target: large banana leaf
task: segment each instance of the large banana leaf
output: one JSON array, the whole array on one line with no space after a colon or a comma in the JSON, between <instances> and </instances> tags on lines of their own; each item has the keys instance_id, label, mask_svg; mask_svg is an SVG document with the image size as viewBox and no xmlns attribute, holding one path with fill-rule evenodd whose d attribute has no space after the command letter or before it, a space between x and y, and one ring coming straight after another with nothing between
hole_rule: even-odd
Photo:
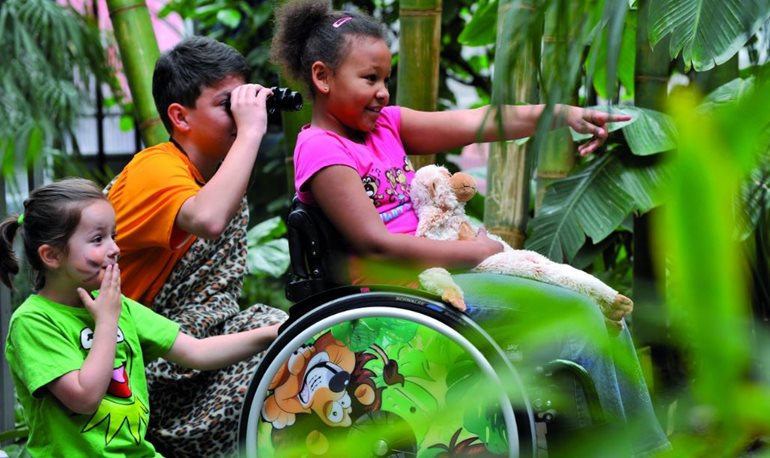
<instances>
[{"instance_id":1,"label":"large banana leaf","mask_svg":"<svg viewBox=\"0 0 770 458\"><path fill-rule=\"evenodd\" d=\"M622 127L629 147L635 156L626 156L622 159L606 156L589 164L585 169L564 180L554 183L546 194L541 212L531 221L528 229L532 235L525 245L556 260L571 260L589 235L596 244L616 227L630 211L645 212L662 203L661 189L669 171L656 157L657 153L674 149L678 141L677 130L670 116L656 111L637 107L612 107L612 111L630 114L634 119L629 122L608 125L610 132ZM754 78L734 80L716 89L697 107L698 111L726 110L724 117L737 124L730 129L736 132L741 125L744 131L752 132L748 140L741 140L742 136L729 136L735 146L741 146L748 151L761 150L760 157L765 157L763 164L749 175L736 206L739 227L736 235L742 239L752 232L761 212L766 211L767 159L770 141L766 128L767 111L763 87L758 88ZM743 107L742 113L751 112L752 117L735 117L735 106ZM578 141L587 137L572 132L574 140ZM757 104L746 108L740 102ZM603 107L592 107L598 110L608 110Z\"/></svg>"},{"instance_id":2,"label":"large banana leaf","mask_svg":"<svg viewBox=\"0 0 770 458\"><path fill-rule=\"evenodd\" d=\"M697 109L710 109L717 108L723 104L735 102L743 97L750 96L755 88L755 80L753 76L745 79L737 78L717 88L704 98L703 102Z\"/></svg>"},{"instance_id":3,"label":"large banana leaf","mask_svg":"<svg viewBox=\"0 0 770 458\"><path fill-rule=\"evenodd\" d=\"M691 66L698 71L703 71L725 62L735 55L748 40L770 16L770 0L651 0L649 37L653 47L665 36L671 34L669 49L671 59L676 58L681 53L687 68Z\"/></svg>"},{"instance_id":4,"label":"large banana leaf","mask_svg":"<svg viewBox=\"0 0 770 458\"><path fill-rule=\"evenodd\" d=\"M258 278L279 277L287 270L290 261L288 247L288 240L282 237L286 231L286 227L280 217L273 217L254 226L247 232L247 265L250 274Z\"/></svg>"},{"instance_id":5,"label":"large banana leaf","mask_svg":"<svg viewBox=\"0 0 770 458\"><path fill-rule=\"evenodd\" d=\"M618 155L610 153L594 160L576 174L552 184L546 192L540 213L530 221L528 229L531 234L525 248L537 251L558 262L571 261L585 241L587 235L594 243L598 243L614 231L632 211L645 212L662 202L661 186L668 172L664 162L656 161L650 164L631 159L624 163Z\"/></svg>"},{"instance_id":6,"label":"large banana leaf","mask_svg":"<svg viewBox=\"0 0 770 458\"><path fill-rule=\"evenodd\" d=\"M645 156L671 150L675 148L677 135L675 125L669 116L665 114L654 110L636 107L624 107L623 111L634 116L635 121L623 129L623 133L633 154L641 156Z\"/></svg>"}]
</instances>

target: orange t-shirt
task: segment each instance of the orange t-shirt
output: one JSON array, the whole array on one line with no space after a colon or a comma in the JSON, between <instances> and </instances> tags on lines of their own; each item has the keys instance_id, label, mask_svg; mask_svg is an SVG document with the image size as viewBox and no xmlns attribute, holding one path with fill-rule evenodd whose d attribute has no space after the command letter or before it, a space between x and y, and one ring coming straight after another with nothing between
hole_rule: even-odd
<instances>
[{"instance_id":1,"label":"orange t-shirt","mask_svg":"<svg viewBox=\"0 0 770 458\"><path fill-rule=\"evenodd\" d=\"M116 212L117 243L121 251L120 261L122 293L149 307L177 263L194 241L195 237L177 228L175 222L178 212L185 201L198 193L204 181L199 172L186 155L169 141L146 149L136 154L119 175L108 196Z\"/></svg>"}]
</instances>

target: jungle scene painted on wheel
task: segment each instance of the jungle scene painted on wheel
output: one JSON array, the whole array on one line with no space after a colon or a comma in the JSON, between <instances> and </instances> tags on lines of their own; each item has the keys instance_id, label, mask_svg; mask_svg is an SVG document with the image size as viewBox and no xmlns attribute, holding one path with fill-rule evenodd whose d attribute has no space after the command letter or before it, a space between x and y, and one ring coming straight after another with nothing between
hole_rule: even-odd
<instances>
[{"instance_id":1,"label":"jungle scene painted on wheel","mask_svg":"<svg viewBox=\"0 0 770 458\"><path fill-rule=\"evenodd\" d=\"M508 433L500 400L507 399L504 389L490 390L495 384L485 372L492 367L484 360L485 369L463 348L446 335L428 327L396 318L360 318L334 326L297 348L274 377L263 406L258 434L258 456L343 456L370 451L373 456L414 456L430 458L460 451L479 453L483 456L508 456Z\"/></svg>"}]
</instances>

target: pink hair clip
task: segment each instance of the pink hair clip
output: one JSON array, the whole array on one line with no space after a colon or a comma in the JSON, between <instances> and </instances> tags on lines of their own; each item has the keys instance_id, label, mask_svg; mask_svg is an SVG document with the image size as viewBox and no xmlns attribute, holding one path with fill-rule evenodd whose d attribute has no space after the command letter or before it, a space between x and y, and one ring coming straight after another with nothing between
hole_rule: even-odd
<instances>
[{"instance_id":1,"label":"pink hair clip","mask_svg":"<svg viewBox=\"0 0 770 458\"><path fill-rule=\"evenodd\" d=\"M353 18L349 16L345 16L336 20L332 25L334 28L338 28L345 24L346 23L352 20Z\"/></svg>"}]
</instances>

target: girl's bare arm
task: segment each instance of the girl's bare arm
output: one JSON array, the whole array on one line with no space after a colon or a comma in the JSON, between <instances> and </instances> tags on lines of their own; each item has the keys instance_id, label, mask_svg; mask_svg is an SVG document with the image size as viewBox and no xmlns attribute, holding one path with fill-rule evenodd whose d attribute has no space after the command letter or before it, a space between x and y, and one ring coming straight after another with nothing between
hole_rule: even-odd
<instances>
[{"instance_id":1,"label":"girl's bare arm","mask_svg":"<svg viewBox=\"0 0 770 458\"><path fill-rule=\"evenodd\" d=\"M52 394L69 409L79 414L90 414L96 411L108 388L113 373L116 348L118 320L122 306L120 288L120 272L117 265L107 267L100 289L99 297L94 300L82 287L77 290L83 303L94 318L95 324L89 352L80 370L70 372L49 383L47 387Z\"/></svg>"},{"instance_id":2,"label":"girl's bare arm","mask_svg":"<svg viewBox=\"0 0 770 458\"><path fill-rule=\"evenodd\" d=\"M403 143L409 154L432 154L464 146L476 142L486 142L504 139L507 140L532 136L536 131L537 124L546 105L509 105L503 107L504 126L501 134L496 118L496 108L491 106L472 109L427 112L401 107L401 124L400 131ZM630 120L628 115L613 114L566 105L556 105L553 127L568 126L577 132L591 134L595 138L579 147L580 154L588 154L600 146L606 139L608 134L606 123Z\"/></svg>"},{"instance_id":3,"label":"girl's bare arm","mask_svg":"<svg viewBox=\"0 0 770 458\"><path fill-rule=\"evenodd\" d=\"M203 339L197 339L184 333L180 333L169 352L163 357L185 367L202 370L209 370L223 368L249 357L267 348L277 335L278 324L238 333L210 337Z\"/></svg>"},{"instance_id":4,"label":"girl's bare arm","mask_svg":"<svg viewBox=\"0 0 770 458\"><path fill-rule=\"evenodd\" d=\"M355 170L346 166L330 166L319 171L310 181L310 189L318 204L335 227L360 255L420 263L426 266L436 266L464 268L475 266L485 258L502 250L502 245L490 239L483 234L471 241L439 241L426 239L404 234L395 234L388 231L382 222L376 209L366 194L360 178Z\"/></svg>"}]
</instances>

